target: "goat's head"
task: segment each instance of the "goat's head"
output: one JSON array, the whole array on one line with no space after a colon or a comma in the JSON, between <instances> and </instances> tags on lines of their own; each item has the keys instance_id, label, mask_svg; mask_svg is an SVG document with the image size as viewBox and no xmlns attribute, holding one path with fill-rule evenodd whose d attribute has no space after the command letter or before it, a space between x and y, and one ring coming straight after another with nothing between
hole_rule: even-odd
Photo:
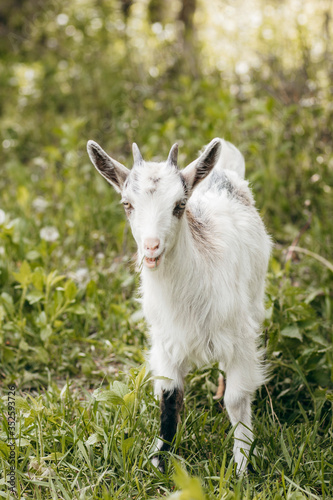
<instances>
[{"instance_id":1,"label":"goat's head","mask_svg":"<svg viewBox=\"0 0 333 500\"><path fill-rule=\"evenodd\" d=\"M92 162L101 175L121 194L123 205L131 226L132 232L137 244L139 260L143 260L146 267L151 269L158 268L164 257L174 247L181 225L187 202L196 186L210 173L220 155L221 139L214 139L205 149L199 158L180 171L177 165L178 145L174 144L170 151L167 161L159 163L144 161L137 145L133 143L133 150L134 164L131 170L110 157L95 141L88 141L87 149Z\"/></svg>"}]
</instances>

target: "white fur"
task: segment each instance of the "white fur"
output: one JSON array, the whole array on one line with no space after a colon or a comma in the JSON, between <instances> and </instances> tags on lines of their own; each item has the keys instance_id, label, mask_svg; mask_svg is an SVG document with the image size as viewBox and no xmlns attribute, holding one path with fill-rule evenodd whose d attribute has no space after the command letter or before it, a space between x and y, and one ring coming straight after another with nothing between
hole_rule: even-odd
<instances>
[{"instance_id":1,"label":"white fur","mask_svg":"<svg viewBox=\"0 0 333 500\"><path fill-rule=\"evenodd\" d=\"M170 379L156 379L155 391L158 396L163 389L183 388L184 378L193 365L198 366L212 362L219 362L221 368L226 374L225 405L235 431L234 455L238 472L243 472L247 462L241 450L248 454L253 438L251 427L251 404L255 391L264 383L266 376L263 360L263 352L258 347L258 341L264 316L264 296L265 276L272 243L255 208L251 190L244 178L245 166L243 157L236 147L221 139L222 152L212 172L195 187L187 203L187 208L195 218L200 220L208 234L207 242L199 244L194 240L186 213L179 219L173 215L173 208L178 200L183 197L183 188L179 173L167 163L143 163L132 170L122 191L122 198L134 207L129 217L132 230L138 246L138 262L142 263L145 253L143 243L146 238L156 238L160 240L159 253L163 253L160 265L155 269L149 269L143 264L141 274L141 291L144 314L149 325L151 344L149 360L152 372L156 376ZM223 174L231 184L233 190L240 196L231 196L227 189L218 189L212 182L214 171L217 179ZM159 178L154 195L148 191L154 177ZM196 167L197 159L187 169ZM137 179L133 184L135 170Z\"/></svg>"}]
</instances>

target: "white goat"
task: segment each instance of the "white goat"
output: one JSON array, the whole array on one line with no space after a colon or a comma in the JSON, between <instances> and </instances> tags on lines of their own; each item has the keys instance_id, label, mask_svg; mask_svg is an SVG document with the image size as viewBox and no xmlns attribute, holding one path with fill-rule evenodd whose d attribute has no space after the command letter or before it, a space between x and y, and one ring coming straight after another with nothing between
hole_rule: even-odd
<instances>
[{"instance_id":1,"label":"white goat","mask_svg":"<svg viewBox=\"0 0 333 500\"><path fill-rule=\"evenodd\" d=\"M264 294L265 278L272 242L256 209L248 182L244 180L245 166L243 157L235 146L217 137L204 150L198 159L180 171L177 166L178 144L171 148L167 161L160 163L144 161L137 145L133 144L134 167L130 170L111 158L93 141L88 141L88 153L95 167L122 196L122 200L138 249L138 261L141 266L141 290L144 313L150 328L151 343L150 366L154 375L161 378L155 381L155 391L161 398L161 426L157 449L161 451L168 450L175 435L183 397L184 378L193 364L200 365L218 361L227 378L224 402L234 429L234 455L238 474L245 469L253 437L251 426L251 401L256 390L264 383L266 376L262 350L257 347L264 313ZM153 462L164 471L164 460L160 452Z\"/></svg>"}]
</instances>

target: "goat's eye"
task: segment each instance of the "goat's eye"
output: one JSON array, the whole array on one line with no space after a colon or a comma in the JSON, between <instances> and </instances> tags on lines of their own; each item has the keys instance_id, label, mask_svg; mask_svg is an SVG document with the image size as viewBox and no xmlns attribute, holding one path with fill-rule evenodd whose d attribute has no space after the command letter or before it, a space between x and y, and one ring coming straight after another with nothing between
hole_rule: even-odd
<instances>
[{"instance_id":1,"label":"goat's eye","mask_svg":"<svg viewBox=\"0 0 333 500\"><path fill-rule=\"evenodd\" d=\"M182 210L185 208L186 204L186 200L183 200L181 201L176 204L176 208Z\"/></svg>"},{"instance_id":2,"label":"goat's eye","mask_svg":"<svg viewBox=\"0 0 333 500\"><path fill-rule=\"evenodd\" d=\"M183 213L186 206L186 200L181 200L176 204L174 209L173 211L173 215L174 215L179 218L180 218Z\"/></svg>"},{"instance_id":3,"label":"goat's eye","mask_svg":"<svg viewBox=\"0 0 333 500\"><path fill-rule=\"evenodd\" d=\"M129 202L125 201L124 203L123 201L123 205L126 211L133 209L133 207Z\"/></svg>"}]
</instances>

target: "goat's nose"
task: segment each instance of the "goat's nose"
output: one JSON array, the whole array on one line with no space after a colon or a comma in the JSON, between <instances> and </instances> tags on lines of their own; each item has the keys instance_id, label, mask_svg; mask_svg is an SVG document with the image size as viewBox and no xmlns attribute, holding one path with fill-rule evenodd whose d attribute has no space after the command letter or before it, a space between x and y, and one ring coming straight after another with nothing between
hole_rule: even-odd
<instances>
[{"instance_id":1,"label":"goat's nose","mask_svg":"<svg viewBox=\"0 0 333 500\"><path fill-rule=\"evenodd\" d=\"M157 251L160 245L160 240L156 238L146 238L144 241L144 249L150 251Z\"/></svg>"}]
</instances>

